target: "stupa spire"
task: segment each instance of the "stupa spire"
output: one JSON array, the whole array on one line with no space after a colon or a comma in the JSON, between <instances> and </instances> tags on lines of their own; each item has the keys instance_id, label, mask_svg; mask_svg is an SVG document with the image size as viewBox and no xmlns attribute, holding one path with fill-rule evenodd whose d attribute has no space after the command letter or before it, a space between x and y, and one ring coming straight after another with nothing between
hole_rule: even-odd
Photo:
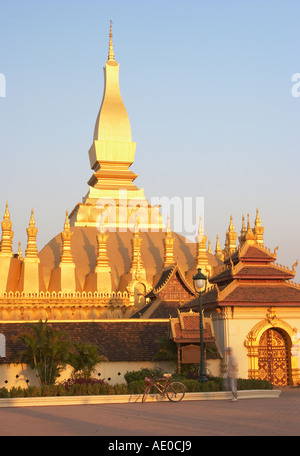
<instances>
[{"instance_id":1,"label":"stupa spire","mask_svg":"<svg viewBox=\"0 0 300 456\"><path fill-rule=\"evenodd\" d=\"M113 61L115 60L114 55L113 47L112 32L112 22L110 19L110 25L109 42L109 46L108 61Z\"/></svg>"},{"instance_id":2,"label":"stupa spire","mask_svg":"<svg viewBox=\"0 0 300 456\"><path fill-rule=\"evenodd\" d=\"M27 244L27 248L25 253L25 257L28 258L37 258L38 256L38 251L36 242L36 238L38 230L38 229L35 225L34 212L32 208L31 213L31 215L28 228L27 229L27 238L28 236Z\"/></svg>"},{"instance_id":3,"label":"stupa spire","mask_svg":"<svg viewBox=\"0 0 300 456\"><path fill-rule=\"evenodd\" d=\"M199 221L198 234L196 238L196 252L195 265L196 269L200 268L204 271L208 272L208 269L209 265L206 246L207 236L204 235L204 230L202 222L202 218L201 215Z\"/></svg>"},{"instance_id":4,"label":"stupa spire","mask_svg":"<svg viewBox=\"0 0 300 456\"><path fill-rule=\"evenodd\" d=\"M237 233L235 232L235 228L233 222L233 218L231 214L230 218L230 222L229 227L226 233L225 249L224 250L225 256L229 256L230 255L236 251L236 243Z\"/></svg>"},{"instance_id":5,"label":"stupa spire","mask_svg":"<svg viewBox=\"0 0 300 456\"><path fill-rule=\"evenodd\" d=\"M258 207L256 210L256 214L255 225L253 231L253 232L255 235L257 240L257 244L262 246L264 245L264 241L263 237L264 233L264 228L262 225L262 223L259 214Z\"/></svg>"},{"instance_id":6,"label":"stupa spire","mask_svg":"<svg viewBox=\"0 0 300 456\"><path fill-rule=\"evenodd\" d=\"M243 213L242 220L242 226L239 239L240 245L244 245L243 244L245 241L245 236L247 232L247 229L245 223L245 217Z\"/></svg>"},{"instance_id":7,"label":"stupa spire","mask_svg":"<svg viewBox=\"0 0 300 456\"><path fill-rule=\"evenodd\" d=\"M74 233L70 231L70 226L68 214L68 211L66 211L66 216L64 226L64 230L61 234L62 242L62 250L60 266L62 264L73 264L73 257L71 251L71 241L73 234Z\"/></svg>"},{"instance_id":8,"label":"stupa spire","mask_svg":"<svg viewBox=\"0 0 300 456\"><path fill-rule=\"evenodd\" d=\"M104 68L104 89L102 101L96 121L94 130L93 143L89 150L90 163L93 173L88 182L89 188L88 192L81 202L77 204L70 214L70 226L89 226L98 227L100 214L106 207L110 213L105 225L108 230L122 229L132 229L132 224L130 217L132 210L131 202L134 201L141 208L145 208L142 225L143 228L163 229L161 214L158 207L152 207L145 197L143 189L139 189L134 183L138 175L129 169L134 162L136 143L132 141L131 127L128 114L121 96L119 80L119 65L114 56L112 22L110 22L108 58Z\"/></svg>"},{"instance_id":9,"label":"stupa spire","mask_svg":"<svg viewBox=\"0 0 300 456\"><path fill-rule=\"evenodd\" d=\"M167 227L165 236L163 240L164 250L164 268L168 268L170 266L174 265L176 261L175 262L174 253L174 245L175 239L173 235L172 234L170 223L170 218L168 214L167 225Z\"/></svg>"},{"instance_id":10,"label":"stupa spire","mask_svg":"<svg viewBox=\"0 0 300 456\"><path fill-rule=\"evenodd\" d=\"M11 231L12 225L12 223L10 219L10 214L8 208L8 203L6 203L6 207L2 223L1 222L2 230L1 244L0 253L3 256L13 257L12 245L13 235L14 234L12 230Z\"/></svg>"}]
</instances>

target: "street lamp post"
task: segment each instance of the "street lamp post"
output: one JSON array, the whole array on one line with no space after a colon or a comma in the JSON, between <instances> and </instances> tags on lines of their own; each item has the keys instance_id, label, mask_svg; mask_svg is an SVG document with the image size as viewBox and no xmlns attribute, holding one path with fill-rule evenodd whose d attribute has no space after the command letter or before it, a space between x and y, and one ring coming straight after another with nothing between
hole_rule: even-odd
<instances>
[{"instance_id":1,"label":"street lamp post","mask_svg":"<svg viewBox=\"0 0 300 456\"><path fill-rule=\"evenodd\" d=\"M201 272L201 268L198 268L198 272L193 278L194 287L195 291L199 294L199 316L200 338L200 371L199 382L203 382L207 381L204 354L203 331L203 326L202 303L202 289L206 283L207 277Z\"/></svg>"}]
</instances>

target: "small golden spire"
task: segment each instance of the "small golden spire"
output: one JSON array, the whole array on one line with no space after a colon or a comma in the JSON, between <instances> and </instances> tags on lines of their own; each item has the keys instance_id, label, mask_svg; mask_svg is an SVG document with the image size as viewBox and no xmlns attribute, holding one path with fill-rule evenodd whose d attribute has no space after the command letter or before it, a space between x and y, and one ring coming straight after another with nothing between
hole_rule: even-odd
<instances>
[{"instance_id":1,"label":"small golden spire","mask_svg":"<svg viewBox=\"0 0 300 456\"><path fill-rule=\"evenodd\" d=\"M66 211L66 215L64 227L64 232L63 230L61 234L62 244L62 248L60 266L63 264L73 264L73 257L71 251L71 241L73 234L74 233L70 231L70 226L69 222L68 211Z\"/></svg>"},{"instance_id":2,"label":"small golden spire","mask_svg":"<svg viewBox=\"0 0 300 456\"><path fill-rule=\"evenodd\" d=\"M245 223L245 217L243 213L242 220L242 226L239 239L240 245L241 247L244 243L245 241L245 236L247 232L247 229Z\"/></svg>"},{"instance_id":3,"label":"small golden spire","mask_svg":"<svg viewBox=\"0 0 300 456\"><path fill-rule=\"evenodd\" d=\"M168 214L167 221L167 225L166 232L165 236L163 240L164 250L164 263L163 267L166 268L175 264L176 262L174 255L174 245L175 239L172 233L171 227L170 224L170 218Z\"/></svg>"},{"instance_id":4,"label":"small golden spire","mask_svg":"<svg viewBox=\"0 0 300 456\"><path fill-rule=\"evenodd\" d=\"M231 214L230 219L229 232L234 232L235 229L233 223L233 217Z\"/></svg>"},{"instance_id":5,"label":"small golden spire","mask_svg":"<svg viewBox=\"0 0 300 456\"><path fill-rule=\"evenodd\" d=\"M19 260L23 259L22 254L21 247L21 243L19 240L18 248L18 252L17 256L18 254L18 259L21 259Z\"/></svg>"},{"instance_id":6,"label":"small golden spire","mask_svg":"<svg viewBox=\"0 0 300 456\"><path fill-rule=\"evenodd\" d=\"M250 225L249 212L247 215L247 230L250 230L251 229Z\"/></svg>"},{"instance_id":7,"label":"small golden spire","mask_svg":"<svg viewBox=\"0 0 300 456\"><path fill-rule=\"evenodd\" d=\"M109 235L109 234L104 232L104 226L103 229L101 229L99 234L97 234L97 252L96 265L95 272L104 272L102 271L110 272L109 261L107 253L107 242Z\"/></svg>"},{"instance_id":8,"label":"small golden spire","mask_svg":"<svg viewBox=\"0 0 300 456\"><path fill-rule=\"evenodd\" d=\"M34 214L33 208L31 211L31 215L28 228L27 229L27 248L25 252L25 257L28 258L37 258L38 254L38 251L36 242L36 238L38 230L35 225Z\"/></svg>"},{"instance_id":9,"label":"small golden spire","mask_svg":"<svg viewBox=\"0 0 300 456\"><path fill-rule=\"evenodd\" d=\"M30 220L29 222L29 226L35 226L34 213L34 211L32 207Z\"/></svg>"},{"instance_id":10,"label":"small golden spire","mask_svg":"<svg viewBox=\"0 0 300 456\"><path fill-rule=\"evenodd\" d=\"M204 230L202 222L202 218L200 215L199 224L198 231L197 242L202 242L203 238L204 238Z\"/></svg>"},{"instance_id":11,"label":"small golden spire","mask_svg":"<svg viewBox=\"0 0 300 456\"><path fill-rule=\"evenodd\" d=\"M113 47L112 34L112 22L110 19L110 25L109 42L109 48L108 61L113 61L115 60L114 55Z\"/></svg>"},{"instance_id":12,"label":"small golden spire","mask_svg":"<svg viewBox=\"0 0 300 456\"><path fill-rule=\"evenodd\" d=\"M259 211L257 207L256 212L255 226L257 227L259 226L260 228L261 224L261 220L259 215Z\"/></svg>"},{"instance_id":13,"label":"small golden spire","mask_svg":"<svg viewBox=\"0 0 300 456\"><path fill-rule=\"evenodd\" d=\"M70 229L69 218L68 213L68 209L66 212L66 216L65 220L64 229L66 231Z\"/></svg>"},{"instance_id":14,"label":"small golden spire","mask_svg":"<svg viewBox=\"0 0 300 456\"><path fill-rule=\"evenodd\" d=\"M8 202L6 202L6 206L5 213L4 212L3 220L10 221L10 214L8 208Z\"/></svg>"},{"instance_id":15,"label":"small golden spire","mask_svg":"<svg viewBox=\"0 0 300 456\"><path fill-rule=\"evenodd\" d=\"M211 242L209 239L208 248L208 253L212 254L213 253L212 250L211 246Z\"/></svg>"},{"instance_id":16,"label":"small golden spire","mask_svg":"<svg viewBox=\"0 0 300 456\"><path fill-rule=\"evenodd\" d=\"M257 240L257 244L263 246L264 242L263 238L264 232L264 228L262 225L261 220L259 214L258 207L256 210L256 214L255 225L253 231L253 232L255 235Z\"/></svg>"},{"instance_id":17,"label":"small golden spire","mask_svg":"<svg viewBox=\"0 0 300 456\"><path fill-rule=\"evenodd\" d=\"M12 246L13 234L14 234L11 228L12 228L12 223L10 219L10 214L8 208L8 203L6 203L6 207L2 223L1 222L2 229L2 233L0 247L0 254L3 256L7 256L9 257L13 255Z\"/></svg>"}]
</instances>

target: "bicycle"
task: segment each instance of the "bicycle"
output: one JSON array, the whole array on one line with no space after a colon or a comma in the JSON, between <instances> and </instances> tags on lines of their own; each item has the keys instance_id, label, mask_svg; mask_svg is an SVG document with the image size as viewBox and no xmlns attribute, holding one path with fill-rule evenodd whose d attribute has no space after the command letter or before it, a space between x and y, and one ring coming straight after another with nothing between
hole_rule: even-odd
<instances>
[{"instance_id":1,"label":"bicycle","mask_svg":"<svg viewBox=\"0 0 300 456\"><path fill-rule=\"evenodd\" d=\"M185 395L186 389L185 385L177 381L171 382L172 374L163 374L163 377L154 377L150 373L151 377L146 377L145 380L146 386L143 395L142 400L143 404L145 402L150 391L153 386L161 396L166 397L172 402L178 402L182 400Z\"/></svg>"}]
</instances>

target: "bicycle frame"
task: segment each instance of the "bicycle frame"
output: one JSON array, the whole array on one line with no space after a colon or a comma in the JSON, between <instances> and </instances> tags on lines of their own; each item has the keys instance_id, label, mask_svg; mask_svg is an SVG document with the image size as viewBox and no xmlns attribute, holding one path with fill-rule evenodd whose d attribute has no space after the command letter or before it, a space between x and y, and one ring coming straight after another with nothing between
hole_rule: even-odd
<instances>
[{"instance_id":1,"label":"bicycle frame","mask_svg":"<svg viewBox=\"0 0 300 456\"><path fill-rule=\"evenodd\" d=\"M151 387L155 387L160 394L164 396L166 393L167 386L169 385L169 380L168 378L164 378L152 379L146 376L147 382L145 383Z\"/></svg>"},{"instance_id":2,"label":"bicycle frame","mask_svg":"<svg viewBox=\"0 0 300 456\"><path fill-rule=\"evenodd\" d=\"M185 394L185 387L182 383L178 382L171 382L172 374L164 374L163 378L161 377L155 377L150 374L150 377L145 378L146 387L142 398L142 402L145 402L146 399L151 390L153 386L161 396L166 397L172 402L176 402L181 401Z\"/></svg>"}]
</instances>

